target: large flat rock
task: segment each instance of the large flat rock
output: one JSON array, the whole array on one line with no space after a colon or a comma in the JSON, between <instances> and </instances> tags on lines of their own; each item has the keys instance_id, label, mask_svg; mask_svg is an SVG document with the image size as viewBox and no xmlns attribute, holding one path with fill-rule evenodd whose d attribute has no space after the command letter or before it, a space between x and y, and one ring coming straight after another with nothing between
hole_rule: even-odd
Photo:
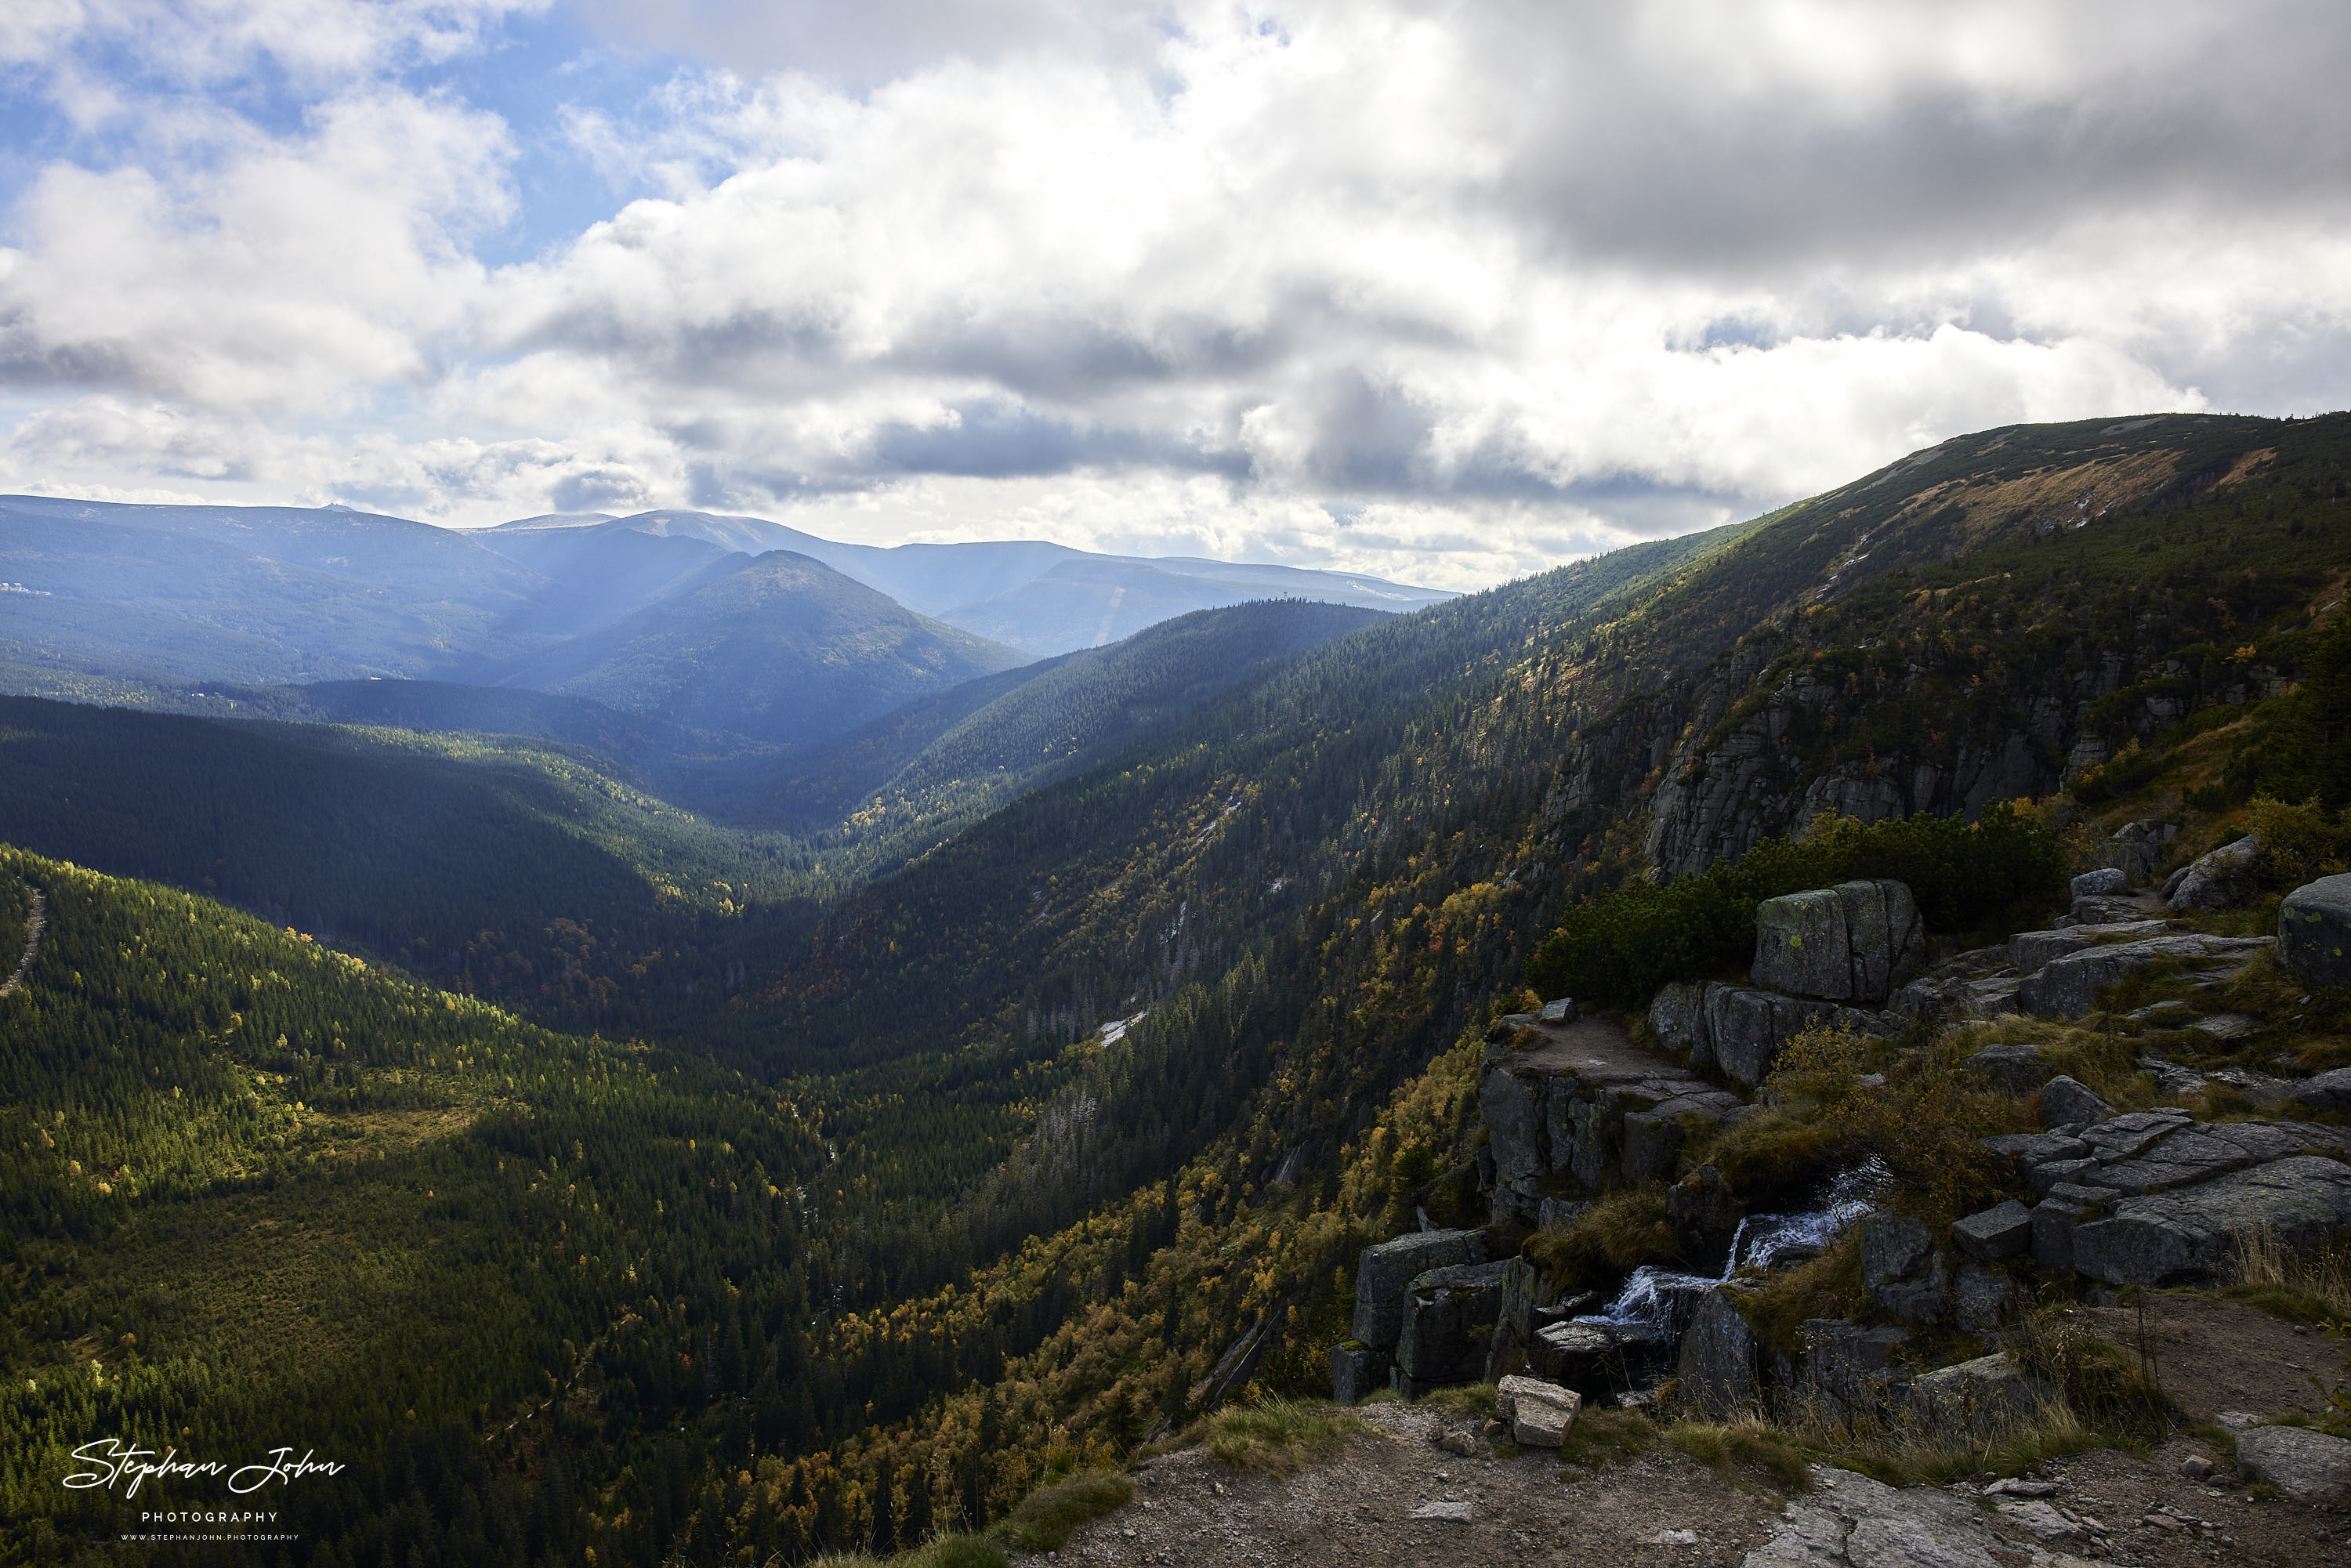
<instances>
[{"instance_id":1,"label":"large flat rock","mask_svg":"<svg viewBox=\"0 0 2351 1568\"><path fill-rule=\"evenodd\" d=\"M2288 1248L2314 1245L2351 1226L2351 1166L2331 1157L2295 1155L2171 1192L2121 1199L2112 1218L2077 1226L2072 1237L2074 1268L2081 1274L2116 1285L2156 1285L2177 1280L2220 1277L2233 1261L2240 1235L2262 1228Z\"/></svg>"},{"instance_id":2,"label":"large flat rock","mask_svg":"<svg viewBox=\"0 0 2351 1568\"><path fill-rule=\"evenodd\" d=\"M2190 964L2223 964L2241 960L2253 950L2271 945L2273 938L2230 938L2194 934L2178 934L2091 947L2049 958L2020 986L2019 1003L2024 1010L2046 1016L2077 1018L2095 1009L2099 991L2141 968L2168 959Z\"/></svg>"}]
</instances>

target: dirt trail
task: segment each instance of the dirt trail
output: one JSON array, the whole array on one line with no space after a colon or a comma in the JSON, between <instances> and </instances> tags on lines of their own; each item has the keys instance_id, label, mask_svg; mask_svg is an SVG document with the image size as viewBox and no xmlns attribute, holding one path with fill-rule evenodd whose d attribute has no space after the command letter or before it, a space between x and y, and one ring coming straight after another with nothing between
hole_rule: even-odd
<instances>
[{"instance_id":1,"label":"dirt trail","mask_svg":"<svg viewBox=\"0 0 2351 1568\"><path fill-rule=\"evenodd\" d=\"M2179 1468L2190 1457L2229 1459L2207 1442L2182 1437L2140 1455L2104 1450L2045 1463L2034 1496L1986 1496L1973 1485L1892 1490L1840 1471L1816 1469L1814 1489L1788 1499L1753 1477L1735 1485L1668 1447L1607 1464L1592 1476L1564 1479L1557 1454L1536 1450L1492 1459L1466 1458L1434 1446L1451 1420L1432 1406L1383 1403L1359 1411L1371 1429L1337 1457L1287 1479L1228 1469L1196 1450L1164 1456L1139 1467L1134 1501L1078 1531L1059 1552L1020 1556L1026 1565L1230 1564L1263 1568L1439 1563L1454 1568L2206 1568L2214 1563L2256 1568L2339 1568L2351 1559L2351 1512L2263 1498L2191 1481Z\"/></svg>"},{"instance_id":2,"label":"dirt trail","mask_svg":"<svg viewBox=\"0 0 2351 1568\"><path fill-rule=\"evenodd\" d=\"M0 996L5 996L19 988L37 955L40 941L45 928L46 903L41 890L28 885L31 908L26 922L26 942L23 955L13 974L5 983L0 983Z\"/></svg>"}]
</instances>

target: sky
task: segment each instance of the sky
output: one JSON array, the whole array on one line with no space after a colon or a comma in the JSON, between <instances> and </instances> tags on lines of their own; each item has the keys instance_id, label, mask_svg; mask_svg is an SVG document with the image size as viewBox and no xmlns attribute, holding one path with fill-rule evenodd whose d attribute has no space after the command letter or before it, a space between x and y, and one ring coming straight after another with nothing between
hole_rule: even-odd
<instances>
[{"instance_id":1,"label":"sky","mask_svg":"<svg viewBox=\"0 0 2351 1568\"><path fill-rule=\"evenodd\" d=\"M2294 0L1713 0L1075 4L1069 0L8 0L0 9L0 489L103 498L348 505L465 527L549 511L684 507L758 515L845 540L1045 538L1091 549L1288 562L1473 589L1625 543L1749 517L1960 433L2009 423L2187 409L2300 415L2351 405L2351 8Z\"/></svg>"}]
</instances>

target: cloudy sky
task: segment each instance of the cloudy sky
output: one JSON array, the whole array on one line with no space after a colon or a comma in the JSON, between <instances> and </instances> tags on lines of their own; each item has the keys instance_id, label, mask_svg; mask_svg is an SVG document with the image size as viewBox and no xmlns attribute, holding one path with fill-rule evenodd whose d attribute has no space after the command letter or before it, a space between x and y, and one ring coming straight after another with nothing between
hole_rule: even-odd
<instances>
[{"instance_id":1,"label":"cloudy sky","mask_svg":"<svg viewBox=\"0 0 2351 1568\"><path fill-rule=\"evenodd\" d=\"M1971 428L2168 408L2304 413L2351 404L2351 16L2335 1L1655 0L1652 4L977 0L5 0L0 30L0 488L108 497L350 504L462 525L550 510L688 506L764 515L840 538L1045 537L1092 548L1340 566L1446 586L1476 587L1616 543L1747 516Z\"/></svg>"}]
</instances>

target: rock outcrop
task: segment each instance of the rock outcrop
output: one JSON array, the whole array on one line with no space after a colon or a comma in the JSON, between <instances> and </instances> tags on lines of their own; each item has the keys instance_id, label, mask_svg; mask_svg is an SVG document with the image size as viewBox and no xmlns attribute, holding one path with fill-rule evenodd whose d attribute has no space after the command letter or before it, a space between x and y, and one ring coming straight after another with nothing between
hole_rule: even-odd
<instances>
[{"instance_id":1,"label":"rock outcrop","mask_svg":"<svg viewBox=\"0 0 2351 1568\"><path fill-rule=\"evenodd\" d=\"M1952 1243L1963 1255L1981 1262L2000 1261L2030 1251L2033 1228L2031 1211L2021 1202L2012 1199L1955 1222L1952 1228Z\"/></svg>"},{"instance_id":2,"label":"rock outcrop","mask_svg":"<svg viewBox=\"0 0 2351 1568\"><path fill-rule=\"evenodd\" d=\"M1761 901L1756 911L1757 942L1751 974L1757 985L1793 995L1833 1001L1882 1005L1916 973L1926 954L1925 931L1909 889L1899 881L1858 881Z\"/></svg>"},{"instance_id":3,"label":"rock outcrop","mask_svg":"<svg viewBox=\"0 0 2351 1568\"><path fill-rule=\"evenodd\" d=\"M2076 1226L2072 1236L2073 1267L2081 1274L2116 1285L2149 1285L2220 1277L2234 1260L2242 1236L2264 1230L2288 1249L2313 1246L2351 1227L2351 1166L2333 1158L2298 1155L2154 1196L2123 1198L2115 1204L2113 1216Z\"/></svg>"},{"instance_id":4,"label":"rock outcrop","mask_svg":"<svg viewBox=\"0 0 2351 1568\"><path fill-rule=\"evenodd\" d=\"M2190 934L2175 934L2090 947L2049 960L2021 984L2017 998L2024 1011L2069 1019L2082 1016L2095 1008L2098 991L2139 969L2162 960L2178 960L2194 969L2200 968L2216 978L2234 968L2250 952L2273 944L2273 937L2232 938Z\"/></svg>"},{"instance_id":5,"label":"rock outcrop","mask_svg":"<svg viewBox=\"0 0 2351 1568\"><path fill-rule=\"evenodd\" d=\"M1814 1487L1789 1503L1770 1541L1744 1556L1743 1568L1998 1568L1991 1548L2001 1544L1977 1507L1966 1500L1934 1488L1896 1489L1855 1472L1820 1468L1813 1472Z\"/></svg>"},{"instance_id":6,"label":"rock outcrop","mask_svg":"<svg viewBox=\"0 0 2351 1568\"><path fill-rule=\"evenodd\" d=\"M2304 984L2314 988L2351 986L2351 873L2326 877L2297 888L2286 895L2280 907L2277 961Z\"/></svg>"},{"instance_id":7,"label":"rock outcrop","mask_svg":"<svg viewBox=\"0 0 2351 1568\"><path fill-rule=\"evenodd\" d=\"M1439 1268L1415 1277L1406 1292L1395 1348L1392 1386L1410 1398L1441 1386L1478 1381L1482 1375L1500 1316L1510 1260Z\"/></svg>"},{"instance_id":8,"label":"rock outcrop","mask_svg":"<svg viewBox=\"0 0 2351 1568\"><path fill-rule=\"evenodd\" d=\"M2182 868L2165 883L2164 897L2171 908L2181 911L2218 909L2245 901L2259 892L2259 836L2254 833L2217 848Z\"/></svg>"},{"instance_id":9,"label":"rock outcrop","mask_svg":"<svg viewBox=\"0 0 2351 1568\"><path fill-rule=\"evenodd\" d=\"M2351 1068L2342 1068L2316 1075L2295 1085L2289 1092L2291 1101L2315 1113L2351 1113Z\"/></svg>"},{"instance_id":10,"label":"rock outcrop","mask_svg":"<svg viewBox=\"0 0 2351 1568\"><path fill-rule=\"evenodd\" d=\"M1729 1078L1750 1087L1761 1085L1785 1043L1806 1030L1818 1026L1842 1027L1883 1038L1900 1032L1901 1020L1882 1012L1855 1009L1822 999L1795 998L1762 988L1713 983L1667 986L1652 1005L1648 1022L1662 1044L1685 1055L1695 1069L1718 1068Z\"/></svg>"},{"instance_id":11,"label":"rock outcrop","mask_svg":"<svg viewBox=\"0 0 2351 1568\"><path fill-rule=\"evenodd\" d=\"M1740 1305L1748 1290L1740 1284L1723 1284L1708 1291L1701 1299L1682 1340L1677 1371L1683 1403L1708 1418L1720 1419L1748 1413L1758 1406L1760 1387L1758 1342Z\"/></svg>"},{"instance_id":12,"label":"rock outcrop","mask_svg":"<svg viewBox=\"0 0 2351 1568\"><path fill-rule=\"evenodd\" d=\"M1393 1354L1403 1326L1409 1290L1416 1278L1434 1270L1482 1263L1487 1254L1484 1233L1473 1230L1435 1230L1404 1236L1364 1249L1359 1258L1352 1337L1378 1354Z\"/></svg>"},{"instance_id":13,"label":"rock outcrop","mask_svg":"<svg viewBox=\"0 0 2351 1568\"><path fill-rule=\"evenodd\" d=\"M1669 1056L1635 1044L1611 1020L1588 1018L1560 1024L1537 1024L1522 1035L1527 1048L1490 1053L1479 1096L1491 1164L1490 1201L1495 1218L1533 1222L1554 1185L1596 1189L1618 1179L1638 1182L1669 1176L1688 1130L1745 1115L1749 1108L1738 1096L1708 1084Z\"/></svg>"},{"instance_id":14,"label":"rock outcrop","mask_svg":"<svg viewBox=\"0 0 2351 1568\"><path fill-rule=\"evenodd\" d=\"M1949 1282L1947 1267L1926 1228L1914 1218L1890 1214L1872 1214L1861 1221L1860 1242L1864 1283L1881 1311L1901 1322L1929 1324L1944 1315Z\"/></svg>"}]
</instances>

